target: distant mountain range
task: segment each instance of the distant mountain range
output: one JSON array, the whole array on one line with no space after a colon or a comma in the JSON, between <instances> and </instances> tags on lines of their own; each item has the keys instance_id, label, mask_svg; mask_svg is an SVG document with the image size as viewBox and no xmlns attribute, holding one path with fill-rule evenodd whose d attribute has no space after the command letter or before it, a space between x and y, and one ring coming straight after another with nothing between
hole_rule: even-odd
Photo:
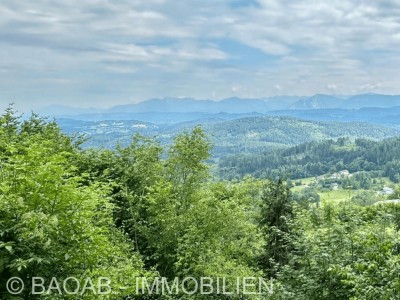
<instances>
[{"instance_id":1,"label":"distant mountain range","mask_svg":"<svg viewBox=\"0 0 400 300\"><path fill-rule=\"evenodd\" d=\"M335 108L346 109L358 109L370 107L383 108L388 108L398 106L400 106L400 96L398 95L365 94L353 96L351 97L342 99L334 96L318 94L306 99L302 99L293 104L290 109L302 110Z\"/></svg>"},{"instance_id":2,"label":"distant mountain range","mask_svg":"<svg viewBox=\"0 0 400 300\"><path fill-rule=\"evenodd\" d=\"M335 109L355 110L363 108L388 108L400 106L400 95L365 94L348 97L344 97L320 94L311 97L289 96L282 96L258 99L228 98L220 101L204 100L198 100L190 98L173 98L151 99L140 103L114 106L108 109L86 108L85 109L66 106L53 105L38 111L40 114L53 117L65 117L83 120L122 120L137 119L137 114L155 114L159 113L180 114L194 114L193 117L187 118L187 120L193 120L197 118L201 115L206 116L210 114L264 114L276 111Z\"/></svg>"},{"instance_id":3,"label":"distant mountain range","mask_svg":"<svg viewBox=\"0 0 400 300\"><path fill-rule=\"evenodd\" d=\"M205 100L197 100L189 98L174 98L152 99L140 103L115 106L108 109L100 109L94 108L82 109L65 106L51 106L39 112L39 114L56 118L63 131L68 134L80 133L90 138L83 147L98 147L113 148L118 143L128 145L134 132L147 136L154 136L163 145L169 145L176 134L199 124L200 123L214 144L213 159L217 160L222 157L242 153L254 154L311 141L343 137L380 139L400 135L400 96L366 94L349 97L318 94L311 97L284 96L260 99L252 99L230 98L219 101Z\"/></svg>"},{"instance_id":4,"label":"distant mountain range","mask_svg":"<svg viewBox=\"0 0 400 300\"><path fill-rule=\"evenodd\" d=\"M206 100L198 100L191 98L173 98L151 99L139 103L114 106L108 109L87 108L83 109L59 105L51 105L39 111L39 114L51 116L82 116L84 119L88 114L111 115L135 114L142 113L205 113L209 114L226 113L234 114L247 113L264 113L269 111L285 109L289 108L298 101L305 97L287 96L276 97L261 99L228 98L220 101Z\"/></svg>"}]
</instances>

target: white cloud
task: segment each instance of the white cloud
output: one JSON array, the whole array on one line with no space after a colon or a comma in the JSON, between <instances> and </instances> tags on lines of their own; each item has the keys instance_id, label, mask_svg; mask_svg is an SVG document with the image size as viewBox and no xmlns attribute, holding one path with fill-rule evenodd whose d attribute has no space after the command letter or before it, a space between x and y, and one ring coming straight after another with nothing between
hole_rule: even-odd
<instances>
[{"instance_id":1,"label":"white cloud","mask_svg":"<svg viewBox=\"0 0 400 300\"><path fill-rule=\"evenodd\" d=\"M361 92L365 92L374 91L382 87L382 83L378 82L379 83L367 83L362 85L358 87L358 91Z\"/></svg>"},{"instance_id":2,"label":"white cloud","mask_svg":"<svg viewBox=\"0 0 400 300\"><path fill-rule=\"evenodd\" d=\"M242 87L240 86L235 85L237 86L232 86L231 89L232 93L236 94L242 90Z\"/></svg>"},{"instance_id":3,"label":"white cloud","mask_svg":"<svg viewBox=\"0 0 400 300\"><path fill-rule=\"evenodd\" d=\"M142 46L131 44L107 44L109 45L104 45L103 50L111 54L103 56L110 61L132 62L170 62L174 60L185 60L189 61L196 60L204 61L215 60L223 60L227 58L227 55L223 52L215 48L203 48L199 46L191 45L179 45L169 48L154 46Z\"/></svg>"},{"instance_id":4,"label":"white cloud","mask_svg":"<svg viewBox=\"0 0 400 300\"><path fill-rule=\"evenodd\" d=\"M328 84L327 87L328 90L332 92L335 92L337 89L338 88L336 84Z\"/></svg>"},{"instance_id":5,"label":"white cloud","mask_svg":"<svg viewBox=\"0 0 400 300\"><path fill-rule=\"evenodd\" d=\"M395 0L381 1L353 0L334 1L322 0L259 0L259 6L232 7L229 1L218 0L214 1L130 0L112 1L102 0L38 1L30 2L5 0L0 3L0 69L1 73L0 90L7 90L7 97L28 102L74 101L79 105L85 98L95 102L145 98L169 95L185 95L195 97L209 97L211 91L222 98L235 94L253 97L261 97L279 93L308 95L329 90L343 94L355 91L376 91L400 93L400 86L397 75L400 64L400 2ZM285 82L284 86L269 84L265 82ZM236 43L226 46L226 41ZM256 51L260 52L255 62Z\"/></svg>"}]
</instances>

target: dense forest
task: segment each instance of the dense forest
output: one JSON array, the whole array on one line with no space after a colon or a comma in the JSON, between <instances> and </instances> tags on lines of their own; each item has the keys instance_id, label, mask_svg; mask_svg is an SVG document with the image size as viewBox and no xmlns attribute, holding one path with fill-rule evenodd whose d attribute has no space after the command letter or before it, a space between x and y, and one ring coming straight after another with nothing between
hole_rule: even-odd
<instances>
[{"instance_id":1,"label":"dense forest","mask_svg":"<svg viewBox=\"0 0 400 300\"><path fill-rule=\"evenodd\" d=\"M400 176L400 138L396 137L379 141L375 141L367 139L355 139L354 141L349 138L341 138L334 140L315 141L294 146L287 149L279 150L261 154L247 154L231 156L222 159L219 164L220 177L229 178L241 177L247 174L262 178L277 177L284 175L293 179L303 178L338 172L346 169L352 173L363 171L376 171L375 176L385 176L390 178L394 182L399 182Z\"/></svg>"},{"instance_id":2,"label":"dense forest","mask_svg":"<svg viewBox=\"0 0 400 300\"><path fill-rule=\"evenodd\" d=\"M0 299L285 299L400 299L400 206L395 204L360 206L351 200L314 203L297 200L287 181L278 178L258 179L251 177L233 181L215 180L207 163L211 150L210 140L199 126L176 135L170 147L163 147L155 139L135 135L128 146L117 146L114 150L82 149L83 137L64 135L57 124L34 115L23 122L10 107L0 118ZM272 154L256 157L240 156L221 162L223 168L235 168L235 174L253 173L261 166L267 177L283 170L296 176L315 175L342 168L386 171L389 167L398 172L399 139L376 142L360 139L353 144L345 139L319 143L309 143ZM136 294L135 278L140 276L151 278L162 276L171 281L175 278L225 277L229 279L251 277L273 278L273 289L252 295L237 294L222 295L214 291L206 295L194 294L151 295ZM65 279L72 276L79 278L111 278L112 294L99 296L89 292L82 295L59 295L55 289L47 294L35 295L31 293L32 277ZM21 295L11 295L5 288L10 277L21 277L26 288Z\"/></svg>"},{"instance_id":3,"label":"dense forest","mask_svg":"<svg viewBox=\"0 0 400 300\"><path fill-rule=\"evenodd\" d=\"M117 142L125 146L129 145L132 135L136 133L150 137L155 137L164 147L171 144L176 134L186 129L190 130L200 124L212 143L211 157L215 161L228 155L245 154L256 154L289 147L302 143L327 139L336 139L340 137L381 139L399 135L399 130L379 125L359 122L320 122L303 120L291 117L274 116L243 117L233 120L224 120L215 117L174 124L163 123L159 124L130 120L90 122L64 119L58 120L64 132L68 134L79 132L90 138L82 146L86 148L93 147L114 149Z\"/></svg>"}]
</instances>

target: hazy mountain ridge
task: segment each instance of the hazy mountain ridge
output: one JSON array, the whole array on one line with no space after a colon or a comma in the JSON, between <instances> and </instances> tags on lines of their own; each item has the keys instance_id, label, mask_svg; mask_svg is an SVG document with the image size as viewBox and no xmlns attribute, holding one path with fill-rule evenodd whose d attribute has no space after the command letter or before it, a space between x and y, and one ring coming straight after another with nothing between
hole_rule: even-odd
<instances>
[{"instance_id":1,"label":"hazy mountain ridge","mask_svg":"<svg viewBox=\"0 0 400 300\"><path fill-rule=\"evenodd\" d=\"M327 108L340 108L345 100L333 96L321 94L318 94L306 99L302 99L293 104L289 109L300 110L318 109Z\"/></svg>"},{"instance_id":2,"label":"hazy mountain ridge","mask_svg":"<svg viewBox=\"0 0 400 300\"><path fill-rule=\"evenodd\" d=\"M319 94L310 97L290 96L282 96L256 99L232 98L224 99L220 101L206 100L198 100L191 98L172 98L152 99L134 104L120 105L112 107L108 109L88 108L83 109L65 106L53 105L38 111L40 114L52 117L59 117L93 121L110 120L122 120L139 119L152 122L164 121L162 116L154 117L154 114L171 114L165 121L175 123L194 120L204 118L208 118L215 114L269 114L276 111L287 111L287 114L292 115L292 111L302 111L330 109L344 109L349 111L344 113L347 116L352 115L354 110L373 107L376 108L383 108L400 107L400 96L395 95L366 94L349 97L344 97ZM389 115L387 111L384 115ZM224 116L225 119L230 117ZM353 120L357 120L356 116Z\"/></svg>"},{"instance_id":3,"label":"hazy mountain ridge","mask_svg":"<svg viewBox=\"0 0 400 300\"><path fill-rule=\"evenodd\" d=\"M366 107L359 109L340 109L336 108L314 109L302 109L278 110L262 113L211 113L191 112L193 113L161 112L133 113L114 113L82 114L73 116L55 117L58 119L73 119L79 121L87 121L94 122L114 120L124 121L135 120L142 122L148 122L158 124L176 124L190 122L200 122L203 120L210 120L223 121L239 119L246 117L269 116L289 116L302 119L314 121L360 122L365 122L383 125L393 127L400 127L400 106L387 108Z\"/></svg>"},{"instance_id":4,"label":"hazy mountain ridge","mask_svg":"<svg viewBox=\"0 0 400 300\"><path fill-rule=\"evenodd\" d=\"M336 108L316 109L303 110L299 109L295 110L287 110L267 112L265 115L285 116L289 116L314 121L326 121L349 122L365 122L383 125L393 127L400 127L400 106L396 106L388 108L368 107L364 107L359 109L340 109Z\"/></svg>"},{"instance_id":5,"label":"hazy mountain ridge","mask_svg":"<svg viewBox=\"0 0 400 300\"><path fill-rule=\"evenodd\" d=\"M360 95L356 95L348 99L343 102L343 108L350 109L357 109L367 107L388 108L398 106L400 106L400 95L390 95L370 94L364 94Z\"/></svg>"}]
</instances>

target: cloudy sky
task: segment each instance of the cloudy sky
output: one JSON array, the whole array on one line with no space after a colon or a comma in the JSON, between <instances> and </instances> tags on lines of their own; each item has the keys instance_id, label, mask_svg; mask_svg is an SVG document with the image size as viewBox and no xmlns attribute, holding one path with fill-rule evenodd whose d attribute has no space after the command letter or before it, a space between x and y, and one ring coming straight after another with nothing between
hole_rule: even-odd
<instances>
[{"instance_id":1,"label":"cloudy sky","mask_svg":"<svg viewBox=\"0 0 400 300\"><path fill-rule=\"evenodd\" d=\"M276 95L311 95L316 93L349 94L372 92L400 94L400 0L394 0L295 0L117 0L19 1L1 0L0 5L0 107L14 101L20 109L34 109L52 104L107 107L117 104L137 102L148 98L169 96L219 99L232 96L245 97L264 97Z\"/></svg>"}]
</instances>

